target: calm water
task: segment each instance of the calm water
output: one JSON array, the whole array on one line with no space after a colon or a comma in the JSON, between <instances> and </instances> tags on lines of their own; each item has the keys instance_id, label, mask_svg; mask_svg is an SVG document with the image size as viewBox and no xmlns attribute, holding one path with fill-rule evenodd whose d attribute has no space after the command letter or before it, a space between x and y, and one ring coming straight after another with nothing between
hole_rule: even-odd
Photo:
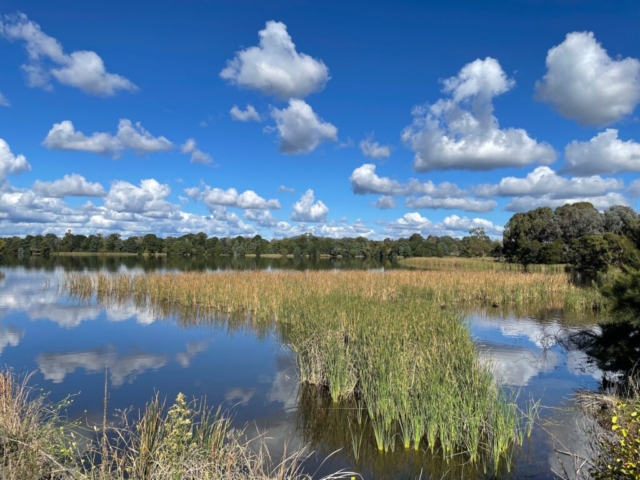
<instances>
[{"instance_id":1,"label":"calm water","mask_svg":"<svg viewBox=\"0 0 640 480\"><path fill-rule=\"evenodd\" d=\"M298 388L294 357L270 330L254 331L243 325L230 325L222 320L207 327L182 328L171 318L159 318L128 305L107 308L93 304L78 305L59 292L58 283L65 271L97 270L118 271L251 269L360 268L387 269L395 266L353 260L308 262L290 259L225 259L217 263L189 260L79 257L54 260L38 259L0 267L5 276L0 282L0 362L20 372L36 372L31 382L49 392L54 402L73 394L70 417L84 416L96 423L101 422L105 366L109 366L109 410L143 406L157 391L171 399L180 391L192 397L206 396L209 404L232 408L237 426L249 424L249 433L266 430L272 454L277 457L287 441L290 449L309 443L315 452L307 467L318 475L346 467L363 473L366 478L417 478L423 469L422 478L439 477L450 468L426 455L402 452L378 456L370 442L357 455L351 445L348 411L336 408L314 388ZM545 427L536 428L530 440L519 454L511 477L550 478L559 467L550 433L568 449L580 450L580 433L573 428L580 416L572 407L570 396L578 387L596 389L602 373L590 367L581 353L564 351L554 340L558 333L570 328L559 313L541 309L540 314L518 318L506 312L478 311L468 316L470 329L480 352L495 363L497 376L520 391L520 397L541 400ZM479 474L462 469L448 476L476 478ZM341 451L327 460L325 456L341 447ZM584 319L581 328L591 323Z\"/></svg>"}]
</instances>

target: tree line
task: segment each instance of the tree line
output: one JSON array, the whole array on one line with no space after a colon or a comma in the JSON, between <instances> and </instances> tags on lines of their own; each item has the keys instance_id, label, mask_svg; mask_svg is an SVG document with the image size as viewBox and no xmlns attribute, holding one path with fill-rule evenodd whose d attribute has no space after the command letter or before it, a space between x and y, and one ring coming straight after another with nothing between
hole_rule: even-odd
<instances>
[{"instance_id":1,"label":"tree line","mask_svg":"<svg viewBox=\"0 0 640 480\"><path fill-rule=\"evenodd\" d=\"M490 239L482 229L474 229L464 238L429 236L425 238L417 233L405 238L376 241L363 237L335 239L307 234L289 238L267 240L258 235L251 237L209 237L204 233L188 234L178 237L160 237L152 233L141 236L131 236L125 239L118 233L89 235L73 234L70 230L62 237L51 234L20 237L16 236L0 239L0 250L4 255L17 256L49 256L61 253L115 253L147 255L160 254L175 256L236 256L272 254L314 258L327 257L358 257L386 259L402 256L440 257L451 256L476 257L499 253L501 248L501 242Z\"/></svg>"}]
</instances>

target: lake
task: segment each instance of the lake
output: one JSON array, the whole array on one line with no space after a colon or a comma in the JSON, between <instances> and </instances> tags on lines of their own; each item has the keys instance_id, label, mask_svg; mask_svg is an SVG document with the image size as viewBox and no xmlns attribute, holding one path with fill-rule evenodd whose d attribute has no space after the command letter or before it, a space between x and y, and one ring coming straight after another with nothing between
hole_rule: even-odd
<instances>
[{"instance_id":1,"label":"lake","mask_svg":"<svg viewBox=\"0 0 640 480\"><path fill-rule=\"evenodd\" d=\"M313 453L305 468L321 476L344 467L361 472L365 478L419 478L440 477L451 469L433 456L412 452L378 454L372 442L356 453L351 447L348 413L313 388L297 385L294 355L280 342L278 334L269 328L257 331L247 323L217 319L206 326L186 327L172 318L160 318L131 304L103 306L95 303L77 303L61 292L60 281L66 271L150 272L155 271L254 269L368 269L385 270L399 267L391 263L383 264L355 259L309 260L299 259L232 259L105 257L65 257L49 259L38 258L5 263L0 269L4 276L0 281L0 362L18 372L35 372L30 382L50 393L51 400L58 401L72 394L73 402L67 411L70 418L85 417L90 423L102 423L105 366L109 377L109 411L142 406L157 392L171 400L181 391L189 397L206 397L209 404L232 409L235 426L246 426L249 436L265 431L272 456L278 457L286 443L289 450L308 444ZM467 314L470 331L482 356L494 362L497 377L520 391L520 400L534 399L541 402L541 422L517 456L511 477L552 478L561 467L555 449L580 451L581 432L576 429L581 417L570 399L577 388L597 389L601 375L580 352L564 350L556 341L558 333L595 326L595 319L565 319L561 312L540 307L538 312L521 314L495 309L474 310ZM454 479L461 475L483 478L482 472L461 469L447 475Z\"/></svg>"}]
</instances>

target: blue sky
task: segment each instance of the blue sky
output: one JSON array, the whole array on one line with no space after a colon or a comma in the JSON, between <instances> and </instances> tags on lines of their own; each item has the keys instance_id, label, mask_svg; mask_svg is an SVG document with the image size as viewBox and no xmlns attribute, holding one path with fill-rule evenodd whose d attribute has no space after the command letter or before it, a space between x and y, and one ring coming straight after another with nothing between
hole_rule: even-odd
<instances>
[{"instance_id":1,"label":"blue sky","mask_svg":"<svg viewBox=\"0 0 640 480\"><path fill-rule=\"evenodd\" d=\"M640 53L636 30L640 7L631 2L557 1L469 2L350 2L256 1L110 2L7 0L0 11L0 236L55 232L174 235L202 231L210 235L262 235L268 238L311 232L317 235L387 237L436 234L462 235L477 225L496 237L514 212L589 199L601 210L618 203L634 206L640 191L640 139L637 116L640 99Z\"/></svg>"}]
</instances>

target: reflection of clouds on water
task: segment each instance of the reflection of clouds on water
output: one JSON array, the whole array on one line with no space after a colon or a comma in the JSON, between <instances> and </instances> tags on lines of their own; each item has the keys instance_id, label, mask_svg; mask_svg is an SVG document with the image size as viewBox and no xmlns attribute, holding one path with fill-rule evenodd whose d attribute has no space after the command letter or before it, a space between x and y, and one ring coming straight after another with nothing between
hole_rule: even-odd
<instances>
[{"instance_id":1,"label":"reflection of clouds on water","mask_svg":"<svg viewBox=\"0 0 640 480\"><path fill-rule=\"evenodd\" d=\"M55 383L62 383L67 375L78 369L83 369L88 373L104 373L105 366L109 368L110 379L114 388L120 386L127 382L132 383L136 376L148 370L157 370L165 366L168 362L170 357L162 354L156 354L141 352L137 352L122 356L112 344L102 348L98 348L86 351L72 352L53 352L40 354L36 360L39 368L46 380L51 380ZM188 367L192 358L198 353L205 351L208 347L208 340L195 342L187 342L185 352L181 352L175 355L175 360L184 367Z\"/></svg>"},{"instance_id":2,"label":"reflection of clouds on water","mask_svg":"<svg viewBox=\"0 0 640 480\"><path fill-rule=\"evenodd\" d=\"M530 379L543 372L548 372L554 370L557 366L559 362L558 354L552 350L548 350L536 353L528 349L521 347L507 347L503 345L482 343L477 345L478 350L482 358L490 362L497 380L513 385L519 386L523 386L527 385Z\"/></svg>"},{"instance_id":3,"label":"reflection of clouds on water","mask_svg":"<svg viewBox=\"0 0 640 480\"><path fill-rule=\"evenodd\" d=\"M49 320L63 327L70 328L76 327L84 321L97 319L102 311L100 307L95 306L73 305L62 305L55 303L51 304L39 304L27 309L27 316L32 320Z\"/></svg>"},{"instance_id":4,"label":"reflection of clouds on water","mask_svg":"<svg viewBox=\"0 0 640 480\"><path fill-rule=\"evenodd\" d=\"M289 411L297 408L297 400L299 384L297 373L295 367L295 361L293 357L289 355L278 355L276 358L277 374L273 377L264 377L260 378L260 383L271 383L270 387L266 395L268 401L282 403L284 410Z\"/></svg>"},{"instance_id":5,"label":"reflection of clouds on water","mask_svg":"<svg viewBox=\"0 0 640 480\"><path fill-rule=\"evenodd\" d=\"M256 393L256 389L252 388L235 388L227 390L224 396L225 400L231 403L246 406Z\"/></svg>"},{"instance_id":6,"label":"reflection of clouds on water","mask_svg":"<svg viewBox=\"0 0 640 480\"><path fill-rule=\"evenodd\" d=\"M177 354L175 358L177 362L185 368L189 367L192 359L196 354L206 351L210 343L206 340L196 342L187 342L186 347L186 351Z\"/></svg>"},{"instance_id":7,"label":"reflection of clouds on water","mask_svg":"<svg viewBox=\"0 0 640 480\"><path fill-rule=\"evenodd\" d=\"M0 316L13 311L26 311L39 305L47 305L57 303L59 296L58 292L51 285L50 278L31 275L16 275L12 272L5 277L5 281L0 298Z\"/></svg>"},{"instance_id":8,"label":"reflection of clouds on water","mask_svg":"<svg viewBox=\"0 0 640 480\"><path fill-rule=\"evenodd\" d=\"M118 305L114 304L108 305L105 308L106 316L109 321L120 322L134 318L138 324L149 325L156 321L157 317L152 313L150 309L140 308L132 303L126 303Z\"/></svg>"},{"instance_id":9,"label":"reflection of clouds on water","mask_svg":"<svg viewBox=\"0 0 640 480\"><path fill-rule=\"evenodd\" d=\"M63 327L71 328L76 327L85 321L97 319L104 309L108 321L118 322L134 318L137 323L145 325L152 323L158 319L149 309L136 307L133 303L127 303L120 305L109 305L105 307L94 304L77 304L64 301L67 297L59 291L58 284L61 280L56 274L37 275L17 269L12 271L3 279L2 294L0 298L0 317L14 311L25 312L30 320L49 320Z\"/></svg>"},{"instance_id":10,"label":"reflection of clouds on water","mask_svg":"<svg viewBox=\"0 0 640 480\"><path fill-rule=\"evenodd\" d=\"M48 353L40 354L36 360L39 368L46 380L51 380L55 383L60 383L64 381L65 377L80 368L89 373L103 373L106 365L109 369L110 379L114 387L120 386L127 381L132 382L136 376L150 369L156 370L164 366L167 362L167 357L163 355L146 353L137 353L121 356L112 345L105 348L99 348L83 352L57 353Z\"/></svg>"},{"instance_id":11,"label":"reflection of clouds on water","mask_svg":"<svg viewBox=\"0 0 640 480\"><path fill-rule=\"evenodd\" d=\"M601 380L605 374L601 370L594 365L592 359L584 352L580 350L571 350L566 353L568 370L575 375L590 375L596 380Z\"/></svg>"},{"instance_id":12,"label":"reflection of clouds on water","mask_svg":"<svg viewBox=\"0 0 640 480\"><path fill-rule=\"evenodd\" d=\"M74 327L87 320L95 320L100 315L101 309L94 305L84 305L64 304L60 303L61 296L56 287L57 281L54 275L44 275L24 274L12 271L8 277L0 296L0 316L13 311L25 312L28 318L32 320L50 320L61 326L69 328Z\"/></svg>"},{"instance_id":13,"label":"reflection of clouds on water","mask_svg":"<svg viewBox=\"0 0 640 480\"><path fill-rule=\"evenodd\" d=\"M570 329L555 321L542 323L530 318L526 318L499 320L491 319L478 316L473 318L472 325L485 329L499 330L504 337L512 338L525 337L531 342L539 348L549 348L557 345L557 336Z\"/></svg>"},{"instance_id":14,"label":"reflection of clouds on water","mask_svg":"<svg viewBox=\"0 0 640 480\"><path fill-rule=\"evenodd\" d=\"M7 327L0 326L0 353L1 355L5 347L16 347L24 335L24 331L12 325L8 325Z\"/></svg>"},{"instance_id":15,"label":"reflection of clouds on water","mask_svg":"<svg viewBox=\"0 0 640 480\"><path fill-rule=\"evenodd\" d=\"M541 322L531 318L497 320L479 316L472 318L472 326L482 339L477 340L477 346L482 356L493 364L497 378L514 385L525 386L534 377L541 373L548 372L561 367L564 355L567 370L575 375L590 375L597 379L601 378L602 372L589 364L587 355L579 351L565 351L558 342L568 334L582 330L587 327L566 326L557 321ZM485 341L483 332L476 329L499 331L503 340L492 337L489 342ZM600 331L599 327L593 326L587 328L596 333ZM526 339L528 343L522 343L517 339Z\"/></svg>"}]
</instances>

